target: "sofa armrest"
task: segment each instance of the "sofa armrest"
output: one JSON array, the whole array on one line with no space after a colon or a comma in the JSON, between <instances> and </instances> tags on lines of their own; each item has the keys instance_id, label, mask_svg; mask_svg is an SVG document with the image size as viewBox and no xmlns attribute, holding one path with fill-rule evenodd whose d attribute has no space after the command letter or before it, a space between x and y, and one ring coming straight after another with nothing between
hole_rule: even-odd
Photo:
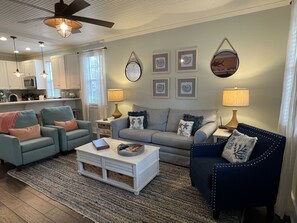
<instances>
[{"instance_id":1,"label":"sofa armrest","mask_svg":"<svg viewBox=\"0 0 297 223\"><path fill-rule=\"evenodd\" d=\"M59 142L60 151L67 151L67 141L66 132L65 128L61 127L62 126L49 125L45 125L45 127L48 127L53 128L58 130Z\"/></svg>"},{"instance_id":2,"label":"sofa armrest","mask_svg":"<svg viewBox=\"0 0 297 223\"><path fill-rule=\"evenodd\" d=\"M195 132L194 139L194 144L199 143L206 142L209 137L214 133L217 128L217 123L215 122L210 122L204 125L199 129Z\"/></svg>"},{"instance_id":3,"label":"sofa armrest","mask_svg":"<svg viewBox=\"0 0 297 223\"><path fill-rule=\"evenodd\" d=\"M90 138L90 142L93 138L93 134L92 123L90 121L76 120L78 125L79 129L87 129L89 133Z\"/></svg>"},{"instance_id":4,"label":"sofa armrest","mask_svg":"<svg viewBox=\"0 0 297 223\"><path fill-rule=\"evenodd\" d=\"M121 118L115 119L111 121L112 133L112 138L117 139L119 138L119 132L120 130L128 127L128 121L127 117L123 117Z\"/></svg>"},{"instance_id":5,"label":"sofa armrest","mask_svg":"<svg viewBox=\"0 0 297 223\"><path fill-rule=\"evenodd\" d=\"M15 165L18 166L22 165L22 152L20 146L20 141L16 137L9 135L4 134L0 134L0 159L7 161L10 163Z\"/></svg>"},{"instance_id":6,"label":"sofa armrest","mask_svg":"<svg viewBox=\"0 0 297 223\"><path fill-rule=\"evenodd\" d=\"M53 138L55 146L56 152L57 153L59 153L60 152L59 143L58 130L55 128L53 128L41 126L41 135L45 137L49 137Z\"/></svg>"}]
</instances>

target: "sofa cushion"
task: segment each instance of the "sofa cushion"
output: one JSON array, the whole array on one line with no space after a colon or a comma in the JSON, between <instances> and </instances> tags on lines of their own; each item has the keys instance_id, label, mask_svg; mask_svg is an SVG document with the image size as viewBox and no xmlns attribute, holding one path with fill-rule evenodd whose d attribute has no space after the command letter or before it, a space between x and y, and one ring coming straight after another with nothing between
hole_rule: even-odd
<instances>
[{"instance_id":1,"label":"sofa cushion","mask_svg":"<svg viewBox=\"0 0 297 223\"><path fill-rule=\"evenodd\" d=\"M37 125L29 126L25 128L13 128L9 129L9 134L16 137L21 141L29 140L32 139L36 138L41 137L40 130L40 126L38 123Z\"/></svg>"},{"instance_id":2,"label":"sofa cushion","mask_svg":"<svg viewBox=\"0 0 297 223\"><path fill-rule=\"evenodd\" d=\"M203 120L202 125L204 125L207 123L216 121L216 116L217 110L186 110L170 109L168 117L168 123L167 121L166 131L169 132L177 132L178 124L180 119L183 119L183 115L186 114L188 114L196 116L203 116Z\"/></svg>"},{"instance_id":3,"label":"sofa cushion","mask_svg":"<svg viewBox=\"0 0 297 223\"><path fill-rule=\"evenodd\" d=\"M138 141L143 142L148 142L146 143L152 142L152 135L161 131L156 130L146 129L141 130L125 128L125 129L120 130L119 135L121 138L126 139Z\"/></svg>"},{"instance_id":4,"label":"sofa cushion","mask_svg":"<svg viewBox=\"0 0 297 223\"><path fill-rule=\"evenodd\" d=\"M143 123L144 121L144 116L129 116L129 120L130 124L129 127L131 129L144 129Z\"/></svg>"},{"instance_id":5,"label":"sofa cushion","mask_svg":"<svg viewBox=\"0 0 297 223\"><path fill-rule=\"evenodd\" d=\"M14 128L26 128L24 127L32 126L38 124L38 120L36 116L36 114L34 110L25 110L20 112L15 122Z\"/></svg>"},{"instance_id":6,"label":"sofa cushion","mask_svg":"<svg viewBox=\"0 0 297 223\"><path fill-rule=\"evenodd\" d=\"M54 121L66 121L70 120L74 118L72 110L70 106L61 106L59 107L53 107L43 108L41 111L42 120L44 125L54 125Z\"/></svg>"},{"instance_id":7,"label":"sofa cushion","mask_svg":"<svg viewBox=\"0 0 297 223\"><path fill-rule=\"evenodd\" d=\"M147 113L148 127L146 128L150 129L155 130L165 131L167 123L169 108L161 109L154 109L133 105L133 111L144 111L144 109Z\"/></svg>"},{"instance_id":8,"label":"sofa cushion","mask_svg":"<svg viewBox=\"0 0 297 223\"><path fill-rule=\"evenodd\" d=\"M191 135L192 130L194 122L195 121L188 121L180 120L177 132L177 135L185 136L186 137L190 137Z\"/></svg>"},{"instance_id":9,"label":"sofa cushion","mask_svg":"<svg viewBox=\"0 0 297 223\"><path fill-rule=\"evenodd\" d=\"M187 137L181 136L176 134L176 132L159 132L152 135L152 143L158 144L161 145L173 147L183 149L190 150L191 146L193 143L193 136Z\"/></svg>"},{"instance_id":10,"label":"sofa cushion","mask_svg":"<svg viewBox=\"0 0 297 223\"><path fill-rule=\"evenodd\" d=\"M138 116L144 116L143 125L144 128L147 128L148 124L147 117L147 112L145 111L129 111L128 114L128 116L135 116L133 117ZM130 126L130 121L128 117L128 126Z\"/></svg>"},{"instance_id":11,"label":"sofa cushion","mask_svg":"<svg viewBox=\"0 0 297 223\"><path fill-rule=\"evenodd\" d=\"M203 120L203 116L195 116L188 114L184 114L183 116L183 120L186 121L193 121L194 123L192 128L191 135L194 135L196 131L202 127Z\"/></svg>"},{"instance_id":12,"label":"sofa cushion","mask_svg":"<svg viewBox=\"0 0 297 223\"><path fill-rule=\"evenodd\" d=\"M77 129L72 131L66 132L67 141L74 139L80 138L86 136L90 135L89 134L89 131L86 129Z\"/></svg>"},{"instance_id":13,"label":"sofa cushion","mask_svg":"<svg viewBox=\"0 0 297 223\"><path fill-rule=\"evenodd\" d=\"M77 129L78 129L78 127L77 123L75 119L70 119L72 120L64 121L54 121L54 122L56 126L60 126L64 128L65 128L66 131L71 131Z\"/></svg>"},{"instance_id":14,"label":"sofa cushion","mask_svg":"<svg viewBox=\"0 0 297 223\"><path fill-rule=\"evenodd\" d=\"M39 137L41 138L37 138L21 142L20 143L21 148L22 152L26 152L35 150L41 148L45 148L43 147L49 146L54 144L53 138L51 137Z\"/></svg>"}]
</instances>

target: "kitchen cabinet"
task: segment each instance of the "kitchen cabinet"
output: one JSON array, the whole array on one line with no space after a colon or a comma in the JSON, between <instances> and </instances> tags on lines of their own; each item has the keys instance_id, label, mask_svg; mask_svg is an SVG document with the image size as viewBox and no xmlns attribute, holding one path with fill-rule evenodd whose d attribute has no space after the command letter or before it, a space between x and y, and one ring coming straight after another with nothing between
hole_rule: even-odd
<instances>
[{"instance_id":1,"label":"kitchen cabinet","mask_svg":"<svg viewBox=\"0 0 297 223\"><path fill-rule=\"evenodd\" d=\"M21 77L22 76L18 77L14 74L16 71L16 63L12 61L6 61L6 67L8 82L8 89L22 89L24 88L23 83L23 78Z\"/></svg>"},{"instance_id":2,"label":"kitchen cabinet","mask_svg":"<svg viewBox=\"0 0 297 223\"><path fill-rule=\"evenodd\" d=\"M80 74L79 63L79 59L77 54L69 54L71 55L59 56L55 56L51 57L52 71L53 76L54 88L63 89L80 89Z\"/></svg>"},{"instance_id":3,"label":"kitchen cabinet","mask_svg":"<svg viewBox=\"0 0 297 223\"><path fill-rule=\"evenodd\" d=\"M34 76L36 77L37 89L46 89L46 81L47 79L42 77L41 74L43 70L42 60L27 60L29 61L25 61L21 62L21 70L24 74L24 76Z\"/></svg>"},{"instance_id":4,"label":"kitchen cabinet","mask_svg":"<svg viewBox=\"0 0 297 223\"><path fill-rule=\"evenodd\" d=\"M52 74L53 78L54 88L59 89L66 89L66 82L65 71L64 60L64 56L53 56L49 59L51 60L52 70Z\"/></svg>"},{"instance_id":5,"label":"kitchen cabinet","mask_svg":"<svg viewBox=\"0 0 297 223\"><path fill-rule=\"evenodd\" d=\"M69 89L80 89L80 71L79 62L79 58L78 54L73 54L69 55L65 55L64 58L65 69L66 81L66 88Z\"/></svg>"},{"instance_id":6,"label":"kitchen cabinet","mask_svg":"<svg viewBox=\"0 0 297 223\"><path fill-rule=\"evenodd\" d=\"M0 89L8 89L9 87L7 73L6 65L6 61L0 61L0 78L1 76L0 81Z\"/></svg>"}]
</instances>

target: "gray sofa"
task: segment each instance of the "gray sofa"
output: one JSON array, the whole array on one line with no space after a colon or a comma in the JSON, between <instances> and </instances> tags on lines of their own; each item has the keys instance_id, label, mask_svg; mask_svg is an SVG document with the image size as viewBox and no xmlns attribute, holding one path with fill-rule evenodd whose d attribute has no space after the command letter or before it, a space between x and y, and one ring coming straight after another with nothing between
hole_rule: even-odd
<instances>
[{"instance_id":1,"label":"gray sofa","mask_svg":"<svg viewBox=\"0 0 297 223\"><path fill-rule=\"evenodd\" d=\"M148 125L146 129L141 130L129 129L127 116L111 121L112 131L112 138L117 139L151 145L155 145L160 147L160 160L171 163L184 166L189 166L190 156L190 149L192 144L195 143L207 142L210 138L217 127L217 110L182 110L166 108L164 109L155 109L137 106L138 105L133 105L133 111L146 111L147 115ZM187 137L178 135L177 134L178 125L184 114L189 114L197 116L203 116L203 120L202 127L195 132L194 136Z\"/></svg>"}]
</instances>

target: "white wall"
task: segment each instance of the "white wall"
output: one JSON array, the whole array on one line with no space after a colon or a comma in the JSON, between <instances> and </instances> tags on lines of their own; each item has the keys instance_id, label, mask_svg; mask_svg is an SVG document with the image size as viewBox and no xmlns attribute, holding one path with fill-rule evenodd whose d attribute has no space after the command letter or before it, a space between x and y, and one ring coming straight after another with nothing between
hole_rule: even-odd
<instances>
[{"instance_id":1,"label":"white wall","mask_svg":"<svg viewBox=\"0 0 297 223\"><path fill-rule=\"evenodd\" d=\"M289 25L290 7L286 6L280 8L209 22L184 27L106 43L107 49L106 53L107 71L107 88L125 88L126 100L118 105L123 114L130 110L133 103L150 107L167 107L184 109L201 109L218 108L224 125L231 119L231 108L221 106L222 90L227 87L246 87L250 89L250 107L238 108L238 121L271 130L276 132L278 120L286 53L286 48ZM234 75L228 78L219 78L211 73L210 64L211 59L224 37L227 37L238 53L240 61L239 69ZM175 49L197 46L198 50L198 71L189 73L175 73ZM175 98L175 77L190 77L195 75L198 79L198 98L194 100L180 100ZM152 52L163 49L171 52L171 72L167 74L152 74ZM130 82L126 79L124 71L127 62L132 51L134 50L142 62L144 71L140 80L136 82ZM151 80L158 77L170 77L170 99L153 99L151 95ZM115 104L109 103L109 114L113 112ZM225 43L223 48L230 49Z\"/></svg>"}]
</instances>

